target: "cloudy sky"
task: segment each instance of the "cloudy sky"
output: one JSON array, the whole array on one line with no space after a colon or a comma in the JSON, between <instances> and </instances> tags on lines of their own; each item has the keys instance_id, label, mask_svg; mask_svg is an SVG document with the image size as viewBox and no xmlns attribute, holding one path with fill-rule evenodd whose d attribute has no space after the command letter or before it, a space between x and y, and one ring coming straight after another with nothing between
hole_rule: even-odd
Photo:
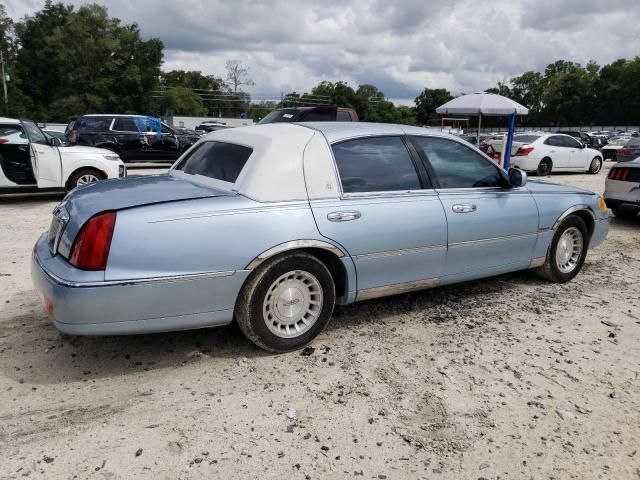
<instances>
[{"instance_id":1,"label":"cloudy sky","mask_svg":"<svg viewBox=\"0 0 640 480\"><path fill-rule=\"evenodd\" d=\"M280 96L280 92L306 91L322 80L347 80L352 86L370 82L379 87L389 99L409 104L423 88L447 88L454 93L479 91L526 70L543 70L546 65L560 58L584 63L592 59L602 64L640 54L640 0L437 0L276 0L272 1L226 0L103 0L110 13L128 23L138 22L145 37L158 37L166 44L164 69L191 69L222 76L226 59L239 59L247 66L256 85L247 89L255 98ZM44 0L5 0L9 15L16 19L42 8ZM75 5L89 2L71 1Z\"/></svg>"}]
</instances>

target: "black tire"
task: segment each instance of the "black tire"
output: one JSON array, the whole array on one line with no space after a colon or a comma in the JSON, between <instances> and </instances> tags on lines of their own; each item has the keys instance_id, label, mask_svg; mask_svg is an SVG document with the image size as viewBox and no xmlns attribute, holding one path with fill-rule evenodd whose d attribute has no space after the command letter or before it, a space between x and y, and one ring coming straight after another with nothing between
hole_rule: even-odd
<instances>
[{"instance_id":1,"label":"black tire","mask_svg":"<svg viewBox=\"0 0 640 480\"><path fill-rule=\"evenodd\" d=\"M547 157L544 157L540 162L536 170L536 174L539 176L546 176L550 175L553 167L553 163L551 159Z\"/></svg>"},{"instance_id":2,"label":"black tire","mask_svg":"<svg viewBox=\"0 0 640 480\"><path fill-rule=\"evenodd\" d=\"M637 215L640 210L640 207L636 207L632 205L620 205L613 208L612 209L613 214L617 217L623 219L634 219Z\"/></svg>"},{"instance_id":3,"label":"black tire","mask_svg":"<svg viewBox=\"0 0 640 480\"><path fill-rule=\"evenodd\" d=\"M601 169L603 164L603 160L599 157L594 157L591 162L588 172L590 174L595 174L599 173Z\"/></svg>"},{"instance_id":4,"label":"black tire","mask_svg":"<svg viewBox=\"0 0 640 480\"><path fill-rule=\"evenodd\" d=\"M303 347L316 337L324 328L331 318L335 304L335 287L333 279L329 270L317 257L304 252L294 252L279 255L266 261L254 271L243 287L236 302L235 311L235 320L246 337L260 348L277 353L295 350ZM270 328L267 324L268 312L265 305L270 294L278 292L274 288L274 283L286 275L300 274L311 275L321 290L322 304L318 308L315 321L308 327L304 327L299 335L286 337L277 335L272 329L276 329L277 317ZM281 335L286 334L280 329ZM291 281L298 281L294 277ZM273 299L278 303L279 299Z\"/></svg>"},{"instance_id":5,"label":"black tire","mask_svg":"<svg viewBox=\"0 0 640 480\"><path fill-rule=\"evenodd\" d=\"M67 189L71 190L77 187L77 186L93 182L83 182L82 179L89 177L94 177L97 181L106 179L106 177L103 173L96 169L90 168L82 168L73 173L69 179L67 185Z\"/></svg>"},{"instance_id":6,"label":"black tire","mask_svg":"<svg viewBox=\"0 0 640 480\"><path fill-rule=\"evenodd\" d=\"M559 225L554 235L546 256L545 263L540 267L534 269L534 273L540 277L556 283L565 283L573 279L580 271L586 258L589 241L588 229L584 221L579 217L575 215L570 215ZM582 243L582 247L579 256L576 260L575 265L570 271L562 271L557 264L557 253L560 241L564 233L570 230L580 232Z\"/></svg>"}]
</instances>

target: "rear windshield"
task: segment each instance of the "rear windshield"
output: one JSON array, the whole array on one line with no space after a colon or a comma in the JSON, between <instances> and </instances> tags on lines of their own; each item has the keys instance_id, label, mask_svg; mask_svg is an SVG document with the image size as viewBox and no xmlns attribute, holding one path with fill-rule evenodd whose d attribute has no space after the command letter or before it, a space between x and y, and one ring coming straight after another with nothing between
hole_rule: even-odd
<instances>
[{"instance_id":1,"label":"rear windshield","mask_svg":"<svg viewBox=\"0 0 640 480\"><path fill-rule=\"evenodd\" d=\"M539 139L541 137L538 135L515 135L513 139L513 141L525 143L532 143Z\"/></svg>"},{"instance_id":2,"label":"rear windshield","mask_svg":"<svg viewBox=\"0 0 640 480\"><path fill-rule=\"evenodd\" d=\"M295 110L275 110L266 115L263 119L258 122L258 124L279 123L292 122L296 121L299 112Z\"/></svg>"},{"instance_id":3,"label":"rear windshield","mask_svg":"<svg viewBox=\"0 0 640 480\"><path fill-rule=\"evenodd\" d=\"M192 149L176 168L176 169L188 174L205 176L211 178L227 182L234 183L250 156L253 150L249 147L227 143L210 141L201 143Z\"/></svg>"},{"instance_id":4,"label":"rear windshield","mask_svg":"<svg viewBox=\"0 0 640 480\"><path fill-rule=\"evenodd\" d=\"M0 144L5 144L9 143L14 144L25 144L29 141L21 125L13 124L0 124Z\"/></svg>"}]
</instances>

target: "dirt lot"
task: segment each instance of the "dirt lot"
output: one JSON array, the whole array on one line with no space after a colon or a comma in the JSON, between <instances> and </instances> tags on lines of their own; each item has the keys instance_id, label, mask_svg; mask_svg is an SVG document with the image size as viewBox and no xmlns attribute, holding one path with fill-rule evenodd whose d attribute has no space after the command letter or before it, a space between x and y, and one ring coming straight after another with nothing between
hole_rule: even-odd
<instances>
[{"instance_id":1,"label":"dirt lot","mask_svg":"<svg viewBox=\"0 0 640 480\"><path fill-rule=\"evenodd\" d=\"M632 222L613 219L608 241L590 253L582 273L566 286L547 283L526 272L360 304L337 311L329 327L313 344L313 354L268 355L248 344L235 327L135 337L84 338L63 336L50 324L31 285L28 266L31 249L38 235L48 227L51 211L61 195L0 199L0 478L269 478L322 479L360 477L372 479L403 479L640 478L640 218ZM602 192L607 169L598 175L554 175L552 179Z\"/></svg>"}]
</instances>

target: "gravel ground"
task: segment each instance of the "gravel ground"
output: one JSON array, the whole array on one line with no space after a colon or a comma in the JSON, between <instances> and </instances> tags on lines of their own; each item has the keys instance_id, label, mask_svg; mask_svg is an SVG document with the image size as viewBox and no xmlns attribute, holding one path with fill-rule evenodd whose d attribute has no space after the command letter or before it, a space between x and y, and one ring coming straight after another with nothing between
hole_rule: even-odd
<instances>
[{"instance_id":1,"label":"gravel ground","mask_svg":"<svg viewBox=\"0 0 640 480\"><path fill-rule=\"evenodd\" d=\"M49 223L50 213L60 194L0 198L0 478L264 478L323 479L340 478L399 479L640 478L640 260L640 217L633 221L612 220L608 242L590 252L582 273L566 286L547 283L525 272L359 304L337 311L329 326L305 353L269 355L251 346L234 327L145 336L92 338L63 336L50 324L31 285L28 266L32 244ZM603 191L606 170L598 175L553 175L552 180Z\"/></svg>"}]
</instances>

